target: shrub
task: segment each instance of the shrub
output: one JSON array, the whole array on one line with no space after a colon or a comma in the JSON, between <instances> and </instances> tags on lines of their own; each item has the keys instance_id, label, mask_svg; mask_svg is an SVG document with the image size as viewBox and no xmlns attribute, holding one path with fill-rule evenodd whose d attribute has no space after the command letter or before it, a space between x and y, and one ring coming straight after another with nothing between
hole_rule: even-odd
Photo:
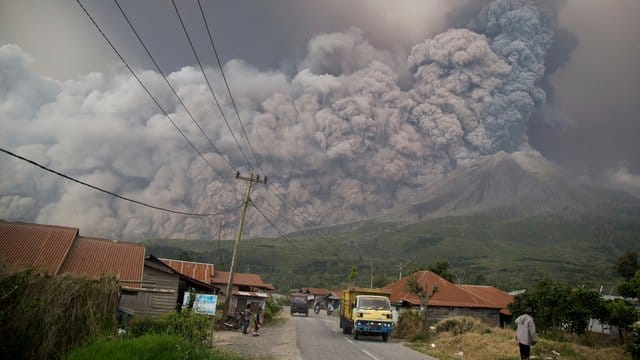
<instances>
[{"instance_id":1,"label":"shrub","mask_svg":"<svg viewBox=\"0 0 640 360\"><path fill-rule=\"evenodd\" d=\"M265 323L271 323L278 313L281 311L282 307L279 303L272 298L271 297L267 299L266 304L264 311L264 319Z\"/></svg>"},{"instance_id":2,"label":"shrub","mask_svg":"<svg viewBox=\"0 0 640 360\"><path fill-rule=\"evenodd\" d=\"M470 332L473 332L481 334L490 332L489 328L478 319L470 317L452 317L440 321L436 324L435 329L436 333L450 332L453 335L459 335Z\"/></svg>"},{"instance_id":3,"label":"shrub","mask_svg":"<svg viewBox=\"0 0 640 360\"><path fill-rule=\"evenodd\" d=\"M640 326L634 326L631 332L631 338L629 342L625 347L625 351L630 354L633 360L640 360Z\"/></svg>"},{"instance_id":4,"label":"shrub","mask_svg":"<svg viewBox=\"0 0 640 360\"><path fill-rule=\"evenodd\" d=\"M404 311L400 313L400 314L394 333L394 337L404 338L411 339L412 341L421 340L415 337L421 335L420 328L420 314L415 311Z\"/></svg>"},{"instance_id":5,"label":"shrub","mask_svg":"<svg viewBox=\"0 0 640 360\"><path fill-rule=\"evenodd\" d=\"M91 337L114 333L116 326L116 312L119 296L119 287L117 279L112 276L106 276L99 279L93 279L68 275L54 276L38 273L29 270L20 272L10 273L3 269L0 275L0 336L0 358L56 358Z\"/></svg>"},{"instance_id":6,"label":"shrub","mask_svg":"<svg viewBox=\"0 0 640 360\"><path fill-rule=\"evenodd\" d=\"M166 314L156 319L148 317L133 318L127 325L128 334L132 337L137 337L146 334L156 334L175 335L190 340L204 342L210 338L211 332L211 319L205 315L196 314L189 310L184 310L181 312L177 312Z\"/></svg>"},{"instance_id":7,"label":"shrub","mask_svg":"<svg viewBox=\"0 0 640 360\"><path fill-rule=\"evenodd\" d=\"M183 338L175 335L167 335L150 334L135 338L117 338L113 339L103 338L96 339L85 346L75 349L67 355L66 360L74 360L93 359L100 360L104 359L113 360L139 359L188 360L204 359L219 360L242 360L240 356L216 349L211 350L201 344Z\"/></svg>"}]
</instances>

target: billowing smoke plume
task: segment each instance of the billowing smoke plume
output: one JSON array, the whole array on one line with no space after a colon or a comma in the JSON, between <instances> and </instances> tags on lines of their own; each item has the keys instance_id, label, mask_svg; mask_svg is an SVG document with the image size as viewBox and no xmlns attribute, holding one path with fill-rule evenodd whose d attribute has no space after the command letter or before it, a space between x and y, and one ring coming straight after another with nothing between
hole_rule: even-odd
<instances>
[{"instance_id":1,"label":"billowing smoke plume","mask_svg":"<svg viewBox=\"0 0 640 360\"><path fill-rule=\"evenodd\" d=\"M225 68L261 170L275 184L276 192L257 186L252 200L284 230L293 230L279 216L300 227L349 221L373 216L409 199L454 168L500 150L513 151L526 144L526 124L536 106L545 102L545 93L537 86L545 72L544 60L553 35L542 13L527 1L497 0L483 6L471 29L454 28L414 46L405 57L373 47L360 30L354 28L342 33L320 34L309 42L307 57L300 63L300 71L291 79L278 72L260 72L242 61L230 61ZM142 77L179 125L214 166L230 176L221 180L178 134L128 73L94 74L61 83L33 75L27 68L28 57L16 45L0 47L0 143L19 153L88 182L137 199L173 209L208 212L237 207L244 183L231 180L233 173L226 161L248 171L245 161L220 116L196 67L185 67L168 77L224 157L212 150L155 72L144 71ZM0 158L0 218L79 226L84 233L126 239L153 237L209 237L216 231L213 218L196 219L170 215L121 201L41 173L27 165L4 156ZM269 226L259 213L251 210L248 223L253 234L268 232ZM231 123L246 154L250 153L236 121ZM399 80L408 70L412 81L407 87ZM294 213L275 196L284 193ZM214 69L208 70L217 85L221 80ZM230 120L234 120L228 103L224 106Z\"/></svg>"}]
</instances>

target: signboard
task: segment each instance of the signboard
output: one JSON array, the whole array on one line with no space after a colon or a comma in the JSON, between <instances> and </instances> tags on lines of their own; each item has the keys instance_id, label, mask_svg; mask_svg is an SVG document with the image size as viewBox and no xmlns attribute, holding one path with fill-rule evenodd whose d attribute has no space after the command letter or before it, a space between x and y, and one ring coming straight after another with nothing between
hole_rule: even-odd
<instances>
[{"instance_id":1,"label":"signboard","mask_svg":"<svg viewBox=\"0 0 640 360\"><path fill-rule=\"evenodd\" d=\"M193 312L200 314L215 315L216 311L217 303L217 295L207 294L199 294L195 293L195 300L193 306ZM189 301L190 301L191 293L185 292L182 307L188 307Z\"/></svg>"}]
</instances>

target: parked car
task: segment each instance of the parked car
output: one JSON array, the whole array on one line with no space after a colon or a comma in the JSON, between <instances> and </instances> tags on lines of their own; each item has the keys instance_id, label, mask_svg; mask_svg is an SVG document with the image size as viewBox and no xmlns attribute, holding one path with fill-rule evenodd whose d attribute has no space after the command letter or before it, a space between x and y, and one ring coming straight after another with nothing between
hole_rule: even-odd
<instances>
[{"instance_id":1,"label":"parked car","mask_svg":"<svg viewBox=\"0 0 640 360\"><path fill-rule=\"evenodd\" d=\"M295 313L303 314L307 317L309 313L309 309L307 300L307 296L304 294L295 294L293 295L292 296L291 309L291 313L292 317Z\"/></svg>"}]
</instances>

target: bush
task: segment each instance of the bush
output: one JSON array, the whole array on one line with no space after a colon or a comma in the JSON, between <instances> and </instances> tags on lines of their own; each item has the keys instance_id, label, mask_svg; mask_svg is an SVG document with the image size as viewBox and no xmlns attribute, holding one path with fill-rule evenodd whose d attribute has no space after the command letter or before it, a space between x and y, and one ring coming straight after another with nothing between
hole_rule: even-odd
<instances>
[{"instance_id":1,"label":"bush","mask_svg":"<svg viewBox=\"0 0 640 360\"><path fill-rule=\"evenodd\" d=\"M640 360L640 326L634 326L631 332L631 338L629 342L625 347L625 351L630 354L633 360Z\"/></svg>"},{"instance_id":2,"label":"bush","mask_svg":"<svg viewBox=\"0 0 640 360\"><path fill-rule=\"evenodd\" d=\"M56 358L91 337L115 333L116 323L116 312L119 296L119 287L117 279L111 276L93 279L68 275L54 276L27 271L11 273L4 270L0 274L0 346L0 358Z\"/></svg>"},{"instance_id":3,"label":"bush","mask_svg":"<svg viewBox=\"0 0 640 360\"><path fill-rule=\"evenodd\" d=\"M264 311L264 322L267 323L271 323L278 313L281 311L282 307L279 303L272 298L271 297L267 299L266 304Z\"/></svg>"},{"instance_id":4,"label":"bush","mask_svg":"<svg viewBox=\"0 0 640 360\"><path fill-rule=\"evenodd\" d=\"M436 333L450 332L453 335L459 335L470 332L473 332L481 334L488 333L490 332L489 328L478 319L470 317L452 317L440 321L436 324L435 329Z\"/></svg>"},{"instance_id":5,"label":"bush","mask_svg":"<svg viewBox=\"0 0 640 360\"><path fill-rule=\"evenodd\" d=\"M156 319L148 317L133 318L128 324L127 328L129 336L136 337L148 334L154 334L175 335L188 340L206 342L211 337L211 321L209 317L205 315L196 314L189 310L183 310L182 312L178 312L166 314Z\"/></svg>"},{"instance_id":6,"label":"bush","mask_svg":"<svg viewBox=\"0 0 640 360\"><path fill-rule=\"evenodd\" d=\"M420 316L419 312L413 311L404 311L400 313L400 314L394 333L394 337L404 338L411 339L414 341L420 339L413 339L420 335Z\"/></svg>"},{"instance_id":7,"label":"bush","mask_svg":"<svg viewBox=\"0 0 640 360\"><path fill-rule=\"evenodd\" d=\"M211 350L201 344L183 338L175 335L167 335L150 334L135 338L118 338L114 339L104 338L99 338L90 343L85 346L78 348L69 353L66 358L68 360L82 360L86 359L107 360L147 359L176 360L206 359L217 360L242 360L240 356L216 349Z\"/></svg>"}]
</instances>

